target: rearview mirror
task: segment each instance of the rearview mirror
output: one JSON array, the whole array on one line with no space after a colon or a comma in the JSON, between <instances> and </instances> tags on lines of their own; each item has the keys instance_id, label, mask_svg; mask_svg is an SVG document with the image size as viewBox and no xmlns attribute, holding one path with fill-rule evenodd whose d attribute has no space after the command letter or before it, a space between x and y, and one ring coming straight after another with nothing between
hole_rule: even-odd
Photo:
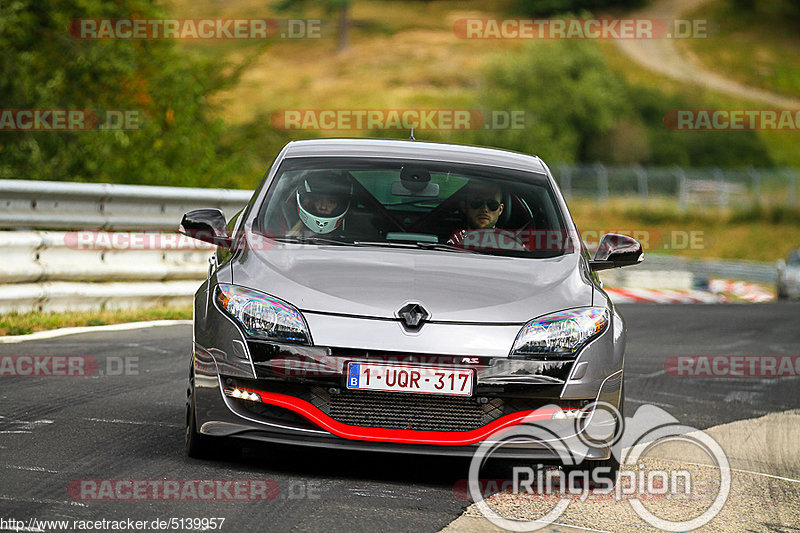
<instances>
[{"instance_id":1,"label":"rearview mirror","mask_svg":"<svg viewBox=\"0 0 800 533\"><path fill-rule=\"evenodd\" d=\"M179 232L184 235L228 249L232 246L231 238L228 236L225 217L221 210L213 208L205 208L191 211L184 214L179 227Z\"/></svg>"},{"instance_id":2,"label":"rearview mirror","mask_svg":"<svg viewBox=\"0 0 800 533\"><path fill-rule=\"evenodd\" d=\"M589 266L592 271L596 271L625 266L634 265L643 262L644 256L641 245L638 241L628 236L616 234L605 234L601 239L596 252L594 260L589 261Z\"/></svg>"},{"instance_id":3,"label":"rearview mirror","mask_svg":"<svg viewBox=\"0 0 800 533\"><path fill-rule=\"evenodd\" d=\"M439 193L439 185L431 182L431 176L429 171L423 167L413 166L404 166L401 170L400 177L401 181L393 182L391 188L391 193L396 196L433 197L438 197Z\"/></svg>"}]
</instances>

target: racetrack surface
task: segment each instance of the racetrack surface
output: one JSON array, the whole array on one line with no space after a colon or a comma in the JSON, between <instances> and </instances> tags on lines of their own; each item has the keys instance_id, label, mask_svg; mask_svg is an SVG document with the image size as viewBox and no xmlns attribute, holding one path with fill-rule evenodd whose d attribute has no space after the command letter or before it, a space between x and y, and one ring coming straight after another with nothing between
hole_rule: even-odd
<instances>
[{"instance_id":1,"label":"racetrack surface","mask_svg":"<svg viewBox=\"0 0 800 533\"><path fill-rule=\"evenodd\" d=\"M219 459L203 461L187 459L183 452L185 382L188 370L192 328L186 325L83 334L0 345L0 356L41 355L93 356L98 362L98 373L85 377L1 377L0 386L0 519L30 519L105 520L225 517L222 531L439 531L457 518L468 504L454 496L453 485L467 476L468 460L342 452L255 445L236 455L221 449ZM674 377L664 370L665 359L674 355L798 355L800 305L772 303L753 305L622 305L629 331L626 367L627 414L648 402L661 407L684 424L702 429L800 408L800 390L797 377L767 378ZM67 488L83 480L271 480L280 489L274 500L249 501L88 501ZM782 475L770 457L759 457L758 468L765 474ZM767 524L741 524L743 529L768 530ZM770 432L769 418L758 429L760 435ZM763 494L780 506L780 493ZM112 375L128 362L128 372ZM730 431L745 431L732 424Z\"/></svg>"},{"instance_id":2,"label":"racetrack surface","mask_svg":"<svg viewBox=\"0 0 800 533\"><path fill-rule=\"evenodd\" d=\"M632 60L653 71L681 82L696 84L732 96L783 108L792 109L800 106L800 100L743 84L715 73L697 59L684 47L676 46L676 39L663 38L661 39L617 39L616 43L620 50ZM660 19L666 21L678 19L687 19L689 12L705 4L709 0L656 0L629 16L641 19Z\"/></svg>"}]
</instances>

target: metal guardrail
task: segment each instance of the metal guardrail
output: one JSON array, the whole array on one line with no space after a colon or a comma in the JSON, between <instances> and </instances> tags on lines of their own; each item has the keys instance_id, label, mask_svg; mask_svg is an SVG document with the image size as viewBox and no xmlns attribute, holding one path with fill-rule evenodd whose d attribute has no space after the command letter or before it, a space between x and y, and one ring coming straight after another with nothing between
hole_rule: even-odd
<instances>
[{"instance_id":1,"label":"metal guardrail","mask_svg":"<svg viewBox=\"0 0 800 533\"><path fill-rule=\"evenodd\" d=\"M194 292L207 271L207 261L213 247L188 239L192 244L176 239L161 239L160 243L174 242L174 246L132 247L81 246L87 232L25 231L18 230L122 230L176 232L183 212L202 207L217 207L230 217L243 208L253 191L19 180L0 180L0 228L16 230L0 232L0 251L5 259L0 265L0 313L40 311L54 311L180 305L189 305ZM94 241L89 231L87 241Z\"/></svg>"},{"instance_id":2,"label":"metal guardrail","mask_svg":"<svg viewBox=\"0 0 800 533\"><path fill-rule=\"evenodd\" d=\"M81 239L74 232L52 231L19 231L28 229L175 231L184 212L201 207L219 207L229 218L243 207L250 198L252 191L13 180L0 180L0 229L13 229L17 231L0 231L0 251L5 259L0 265L0 312L143 307L154 305L189 305L192 294L205 276L212 247L195 242L156 247L80 246ZM696 259L647 254L645 265L631 268L629 274L640 284L666 282L682 286L699 277L732 279L775 284L776 268L768 263ZM623 282L628 271L617 275Z\"/></svg>"},{"instance_id":3,"label":"metal guardrail","mask_svg":"<svg viewBox=\"0 0 800 533\"><path fill-rule=\"evenodd\" d=\"M653 271L679 271L690 272L697 278L716 278L756 282L774 286L777 280L777 270L775 264L755 261L743 260L695 259L681 257L655 254L646 254L645 261L641 267Z\"/></svg>"},{"instance_id":4,"label":"metal guardrail","mask_svg":"<svg viewBox=\"0 0 800 533\"><path fill-rule=\"evenodd\" d=\"M201 207L217 207L230 217L243 207L252 195L252 191L242 190L214 189L43 181L19 180L4 180L0 184L0 228L7 229L23 228L32 229L123 229L175 231L184 212Z\"/></svg>"},{"instance_id":5,"label":"metal guardrail","mask_svg":"<svg viewBox=\"0 0 800 533\"><path fill-rule=\"evenodd\" d=\"M165 233L147 233L99 232L86 230L74 232L39 231L0 231L0 251L5 259L0 266L0 313L17 312L78 310L189 305L193 294L206 275L209 257L215 247L186 237ZM152 237L157 246L153 247L142 237ZM106 240L119 236L117 246Z\"/></svg>"},{"instance_id":6,"label":"metal guardrail","mask_svg":"<svg viewBox=\"0 0 800 533\"><path fill-rule=\"evenodd\" d=\"M550 168L564 195L568 198L593 198L602 203L614 197L638 198L642 203L652 199L673 199L682 211L694 206L727 208L740 206L763 205L797 208L799 168L758 168L722 169L715 167L645 167L634 165L598 165L555 165Z\"/></svg>"}]
</instances>

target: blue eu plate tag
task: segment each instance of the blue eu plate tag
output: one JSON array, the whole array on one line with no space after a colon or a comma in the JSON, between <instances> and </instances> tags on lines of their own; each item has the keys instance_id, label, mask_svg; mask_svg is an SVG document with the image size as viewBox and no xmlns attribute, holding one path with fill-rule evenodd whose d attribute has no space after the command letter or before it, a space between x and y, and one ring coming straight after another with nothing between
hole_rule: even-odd
<instances>
[{"instance_id":1,"label":"blue eu plate tag","mask_svg":"<svg viewBox=\"0 0 800 533\"><path fill-rule=\"evenodd\" d=\"M360 364L356 363L350 363L348 369L348 388L359 388Z\"/></svg>"}]
</instances>

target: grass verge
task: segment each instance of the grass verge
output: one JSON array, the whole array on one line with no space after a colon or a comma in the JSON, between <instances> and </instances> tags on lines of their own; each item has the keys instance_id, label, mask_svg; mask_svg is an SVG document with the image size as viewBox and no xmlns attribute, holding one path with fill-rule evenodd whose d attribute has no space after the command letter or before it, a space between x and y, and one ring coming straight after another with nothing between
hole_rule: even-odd
<instances>
[{"instance_id":1,"label":"grass verge","mask_svg":"<svg viewBox=\"0 0 800 533\"><path fill-rule=\"evenodd\" d=\"M31 312L27 313L11 313L0 316L0 336L29 334L34 332L69 327L94 326L142 321L192 319L192 307L185 307L120 310L87 311L74 312L50 313Z\"/></svg>"},{"instance_id":2,"label":"grass verge","mask_svg":"<svg viewBox=\"0 0 800 533\"><path fill-rule=\"evenodd\" d=\"M791 250L800 247L800 211L778 207L770 208L744 208L724 210L712 208L693 208L682 213L674 202L638 204L636 200L613 199L601 205L592 200L574 199L568 202L572 216L587 242L596 242L603 233L621 233L631 235L642 243L645 252L674 254L686 257L699 258L741 259L770 262L786 257Z\"/></svg>"}]
</instances>

